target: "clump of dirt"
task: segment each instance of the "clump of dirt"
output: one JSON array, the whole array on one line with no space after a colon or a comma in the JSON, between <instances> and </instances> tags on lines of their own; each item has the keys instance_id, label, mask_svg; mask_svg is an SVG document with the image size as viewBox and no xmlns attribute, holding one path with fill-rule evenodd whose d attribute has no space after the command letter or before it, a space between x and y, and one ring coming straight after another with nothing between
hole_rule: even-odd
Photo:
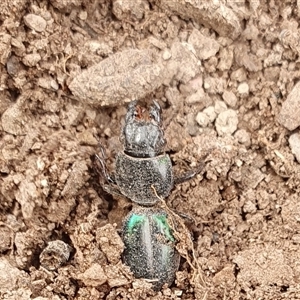
<instances>
[{"instance_id":1,"label":"clump of dirt","mask_svg":"<svg viewBox=\"0 0 300 300\"><path fill-rule=\"evenodd\" d=\"M300 226L299 185L300 140L298 130L300 125L299 44L300 1L171 1L159 0L118 1L54 0L47 1L3 0L0 9L0 151L0 299L269 299L298 299L300 289L299 264ZM148 281L135 278L121 260L124 245L119 236L120 225L131 205L129 200L110 197L100 187L91 159L99 150L99 143L104 147L108 166L113 170L114 157L122 148L119 138L127 103L137 98L147 102L157 99L163 109L164 125L167 142L166 150L171 156L176 174L198 166L204 155L209 153L204 173L176 187L166 201L169 208L193 219L190 229L193 237L194 259L192 266L183 258L174 284L155 293ZM58 242L63 248L43 260L44 249ZM47 269L52 255L58 255L53 268Z\"/></svg>"}]
</instances>

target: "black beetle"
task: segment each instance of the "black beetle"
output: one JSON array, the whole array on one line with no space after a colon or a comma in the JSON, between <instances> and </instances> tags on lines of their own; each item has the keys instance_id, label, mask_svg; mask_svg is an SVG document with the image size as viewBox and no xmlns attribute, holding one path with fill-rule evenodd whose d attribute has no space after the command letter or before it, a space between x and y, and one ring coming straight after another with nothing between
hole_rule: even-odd
<instances>
[{"instance_id":1,"label":"black beetle","mask_svg":"<svg viewBox=\"0 0 300 300\"><path fill-rule=\"evenodd\" d=\"M167 211L159 207L159 201L169 195L175 183L182 182L191 178L203 170L204 164L194 171L187 173L180 178L174 178L170 157L163 151L166 143L162 127L161 108L155 100L149 111L138 105L136 100L129 104L121 136L121 140L124 146L124 150L116 155L116 169L113 175L108 174L103 157L96 155L96 168L106 182L101 182L103 189L112 194L117 194L125 196L136 204L132 211L124 218L122 229L122 237L125 247L123 259L137 278L145 278L151 280L154 289L159 290L165 284L170 285L174 280L176 271L178 270L180 257L175 247L176 241L174 234L174 221Z\"/></svg>"}]
</instances>

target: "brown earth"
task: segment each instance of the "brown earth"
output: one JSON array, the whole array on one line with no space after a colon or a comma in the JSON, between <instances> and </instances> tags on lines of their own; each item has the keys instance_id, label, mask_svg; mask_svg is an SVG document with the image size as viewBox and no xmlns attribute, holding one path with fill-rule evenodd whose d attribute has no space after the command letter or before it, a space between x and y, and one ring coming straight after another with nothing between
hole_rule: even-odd
<instances>
[{"instance_id":1,"label":"brown earth","mask_svg":"<svg viewBox=\"0 0 300 300\"><path fill-rule=\"evenodd\" d=\"M0 9L0 116L0 299L296 299L300 299L300 205L298 200L300 177L300 140L297 129L300 124L300 87L296 84L299 76L300 1L256 1L136 0L100 0L96 1L76 0L49 1L3 0ZM134 279L129 270L120 260L123 245L118 233L123 218L131 204L124 199L114 199L102 191L92 164L93 154L99 152L99 140L105 149L108 167L112 170L115 154L123 148L118 139L128 102L136 98L150 102L154 97L162 105L168 152L174 163L174 170L179 173L197 166L205 154L210 152L204 173L176 187L166 202L170 209L187 215L194 219L190 227L193 238L193 245L183 236L177 247L184 254L173 285L158 292L151 291L150 283L142 279ZM48 247L57 247L57 257L44 250L49 242L57 240L65 243L50 243Z\"/></svg>"}]
</instances>

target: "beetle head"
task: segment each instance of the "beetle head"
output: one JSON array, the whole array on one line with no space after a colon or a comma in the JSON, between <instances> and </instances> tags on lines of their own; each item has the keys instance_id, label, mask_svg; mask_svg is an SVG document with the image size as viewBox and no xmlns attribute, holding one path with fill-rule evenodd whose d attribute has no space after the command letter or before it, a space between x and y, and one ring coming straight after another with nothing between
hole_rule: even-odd
<instances>
[{"instance_id":1,"label":"beetle head","mask_svg":"<svg viewBox=\"0 0 300 300\"><path fill-rule=\"evenodd\" d=\"M121 138L125 148L125 153L131 156L136 157L143 157L143 158L156 156L162 153L164 149L165 144L164 133L162 127L161 112L161 108L158 103L154 100L152 105L149 110L147 110L137 104L137 101L134 101L129 104L127 112L125 119L125 124L122 131Z\"/></svg>"}]
</instances>

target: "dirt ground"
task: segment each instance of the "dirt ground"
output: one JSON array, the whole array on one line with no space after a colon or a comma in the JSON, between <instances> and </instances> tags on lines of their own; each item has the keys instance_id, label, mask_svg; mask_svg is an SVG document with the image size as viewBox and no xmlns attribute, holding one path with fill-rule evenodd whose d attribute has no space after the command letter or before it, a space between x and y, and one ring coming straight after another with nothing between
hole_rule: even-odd
<instances>
[{"instance_id":1,"label":"dirt ground","mask_svg":"<svg viewBox=\"0 0 300 300\"><path fill-rule=\"evenodd\" d=\"M298 200L300 177L300 136L297 129L300 125L299 40L300 2L272 0L209 1L183 0L51 0L47 1L3 0L0 9L0 260L0 299L202 299L300 299L300 204ZM119 137L128 102L138 99L148 102L156 98L162 107L167 148L174 164L174 173L181 173L198 165L209 152L204 172L191 180L176 186L166 201L169 208L194 220L188 224L194 244L182 239L178 245L184 255L173 286L154 292L150 283L142 279L134 279L128 267L122 264L121 255L124 247L119 235L123 218L131 208L130 200L114 198L102 191L92 163L93 155L99 151L99 142L104 147L109 169L113 171L115 154L123 150Z\"/></svg>"}]
</instances>

